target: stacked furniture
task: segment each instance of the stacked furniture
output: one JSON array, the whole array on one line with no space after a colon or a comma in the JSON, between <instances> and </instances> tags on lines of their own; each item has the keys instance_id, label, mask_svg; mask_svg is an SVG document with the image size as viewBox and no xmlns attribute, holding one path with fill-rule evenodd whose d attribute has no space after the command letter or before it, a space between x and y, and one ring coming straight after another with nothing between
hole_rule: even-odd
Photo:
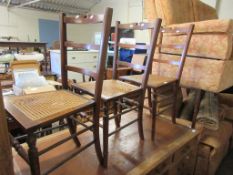
<instances>
[{"instance_id":1,"label":"stacked furniture","mask_svg":"<svg viewBox=\"0 0 233 175\"><path fill-rule=\"evenodd\" d=\"M178 27L193 23L195 26L188 54L181 79L181 85L185 87L193 88L216 93L220 92L225 89L231 87L233 84L233 76L232 78L233 70L233 54L232 50L233 46L233 19L223 20L217 19L217 14L215 9L205 4L198 0L144 0L145 4L145 14L149 21L159 17L163 18L163 25L170 27ZM221 121L218 131L206 130L202 139L199 150L198 165L197 174L214 174L219 164L227 151L230 137L232 132L232 127L230 123L225 121ZM163 49L163 60L178 59L176 55L180 52L176 49ZM166 65L159 67L159 73L168 76L173 76L175 69ZM176 37L169 37L165 40L167 44L177 41L182 41L182 36L178 36ZM158 70L156 67L153 72L158 74ZM198 93L197 99L200 98L200 93ZM219 139L221 136L225 135Z\"/></svg>"}]
</instances>

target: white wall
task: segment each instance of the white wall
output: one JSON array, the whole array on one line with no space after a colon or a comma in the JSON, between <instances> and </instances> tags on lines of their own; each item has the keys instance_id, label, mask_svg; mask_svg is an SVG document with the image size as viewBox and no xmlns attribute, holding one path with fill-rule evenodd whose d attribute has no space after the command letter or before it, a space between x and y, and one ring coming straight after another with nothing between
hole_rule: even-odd
<instances>
[{"instance_id":1,"label":"white wall","mask_svg":"<svg viewBox=\"0 0 233 175\"><path fill-rule=\"evenodd\" d=\"M217 7L218 13L220 19L233 19L233 0L218 0L219 2L219 6Z\"/></svg>"},{"instance_id":2,"label":"white wall","mask_svg":"<svg viewBox=\"0 0 233 175\"><path fill-rule=\"evenodd\" d=\"M115 24L115 21L119 21L122 23L136 22L140 22L143 21L143 5L142 0L103 0L98 4L91 10L93 14L94 13L102 13L105 7L109 7L113 8L113 13L112 26L116 25ZM135 33L135 37L138 43L139 42L148 42L149 40L149 33L147 32L143 32L139 31Z\"/></svg>"},{"instance_id":3,"label":"white wall","mask_svg":"<svg viewBox=\"0 0 233 175\"><path fill-rule=\"evenodd\" d=\"M58 20L58 15L54 13L49 13L37 11L21 9L12 9L8 10L6 7L0 6L0 36L15 36L19 38L20 40L25 41L33 41L35 40L39 41L39 31L38 20L39 18L44 19Z\"/></svg>"}]
</instances>

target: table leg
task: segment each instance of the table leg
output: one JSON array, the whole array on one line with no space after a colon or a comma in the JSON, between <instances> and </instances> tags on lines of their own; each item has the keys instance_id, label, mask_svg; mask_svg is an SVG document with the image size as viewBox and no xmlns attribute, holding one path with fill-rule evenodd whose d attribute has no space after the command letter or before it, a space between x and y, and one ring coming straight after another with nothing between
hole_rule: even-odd
<instances>
[{"instance_id":1,"label":"table leg","mask_svg":"<svg viewBox=\"0 0 233 175\"><path fill-rule=\"evenodd\" d=\"M39 158L38 151L36 145L37 136L33 133L29 133L28 135L27 142L29 147L28 151L29 161L31 172L32 175L40 175L40 169Z\"/></svg>"}]
</instances>

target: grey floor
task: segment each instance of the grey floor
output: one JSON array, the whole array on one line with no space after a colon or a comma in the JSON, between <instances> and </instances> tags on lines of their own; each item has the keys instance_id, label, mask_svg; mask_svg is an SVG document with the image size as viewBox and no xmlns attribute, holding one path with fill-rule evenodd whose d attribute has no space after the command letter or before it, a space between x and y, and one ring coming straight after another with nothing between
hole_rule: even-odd
<instances>
[{"instance_id":1,"label":"grey floor","mask_svg":"<svg viewBox=\"0 0 233 175\"><path fill-rule=\"evenodd\" d=\"M233 149L232 149L229 154L225 157L220 166L216 174L217 175L233 175Z\"/></svg>"}]
</instances>

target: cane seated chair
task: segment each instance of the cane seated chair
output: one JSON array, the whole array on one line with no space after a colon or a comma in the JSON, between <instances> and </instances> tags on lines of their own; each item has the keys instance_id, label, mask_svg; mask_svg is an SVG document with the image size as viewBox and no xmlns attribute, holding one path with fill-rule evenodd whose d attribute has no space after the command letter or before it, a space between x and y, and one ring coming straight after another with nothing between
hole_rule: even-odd
<instances>
[{"instance_id":1,"label":"cane seated chair","mask_svg":"<svg viewBox=\"0 0 233 175\"><path fill-rule=\"evenodd\" d=\"M103 164L103 158L99 138L99 117L100 105L96 102L100 101L101 92L103 81L104 70L103 67L107 52L108 36L110 32L112 13L112 8L106 8L105 13L100 15L94 15L82 17L83 16L75 17L67 17L62 13L60 22L61 30L61 42L62 66L62 81L64 89L50 92L46 92L21 96L11 96L5 97L5 108L18 123L27 134L26 136L29 149L28 150L28 154L15 138L11 137L12 144L21 157L30 165L31 173L33 175L40 175L41 173L39 158L40 156L62 144L72 139L77 147L71 155L68 155L62 160L49 169L43 171L43 174L48 174L87 148L94 144L97 156L100 163ZM90 23L101 23L103 27L102 32L103 36L101 41L100 50L100 55L97 73L94 74L96 78L96 92L93 99L89 99L65 89L67 88L67 70L71 70L66 65L66 48L68 45L66 41L66 27L67 23L89 24ZM63 138L56 143L38 151L36 145L38 129L61 120L66 118L68 127L70 134L70 136ZM93 123L88 126L76 120L76 115L81 113L87 109L93 109ZM82 146L77 136L87 131L93 131L93 140ZM85 128L77 132L76 128L78 122Z\"/></svg>"},{"instance_id":2,"label":"cane seated chair","mask_svg":"<svg viewBox=\"0 0 233 175\"><path fill-rule=\"evenodd\" d=\"M145 30L153 30L151 40L149 46L143 46L144 49L147 49L148 58L145 66L129 63L124 63L128 66L134 68L138 68L138 66L144 70L143 80L141 86L136 86L126 82L121 81L116 79L117 75L115 74L112 79L108 80L104 80L103 84L103 88L101 97L103 105L104 114L103 119L103 147L104 167L107 167L108 163L108 137L116 133L122 129L136 122L138 122L139 135L142 140L144 139L142 119L143 111L143 104L146 86L149 74L149 67L152 63L152 59L154 54L155 48L161 23L161 19L157 19L154 23L138 23L124 24L120 24L120 22L116 22L115 32L116 34L116 41L114 47L114 57L118 57L118 50L119 46L123 48L132 48L143 47L136 45L124 45L119 43L120 38L118 34L120 29ZM81 91L90 95L94 96L95 94L94 90L96 85L94 82L85 82L73 84L73 87ZM138 111L137 118L130 122L122 126L120 124L121 115L129 112L134 110ZM117 128L113 131L109 133L109 120L115 119L116 126ZM113 69L117 69L117 65L121 62L114 62ZM113 103L113 113L110 113L109 107Z\"/></svg>"},{"instance_id":3,"label":"cane seated chair","mask_svg":"<svg viewBox=\"0 0 233 175\"><path fill-rule=\"evenodd\" d=\"M177 112L176 109L177 95L180 81L183 69L191 38L194 26L192 24L186 27L170 29L172 28L161 28L160 33L160 37L158 45L157 44L158 49L158 53L155 54L153 61L156 64L158 64L157 68L159 69L159 64L169 64L173 66L178 66L177 72L175 77L169 77L158 74L150 74L147 85L148 95L148 101L149 107L153 121L152 124L151 138L154 139L155 136L156 116L160 115L163 111L157 112L157 108L156 104L169 99L169 98L173 98L172 111L172 122L176 124L176 116ZM162 48L175 49L181 49L181 54L179 60L167 60L163 54ZM180 42L179 44L175 43L171 45L163 45L163 35L167 35L171 36L178 35L184 35L185 37L182 44ZM130 82L134 84L140 85L142 79L142 75L131 75L129 76L122 76L118 78L122 80ZM172 96L164 96L164 92L166 93L167 89L172 89ZM162 96L161 100L156 99L160 96ZM151 72L152 70L152 64L151 66ZM172 106L170 105L168 108Z\"/></svg>"}]
</instances>

